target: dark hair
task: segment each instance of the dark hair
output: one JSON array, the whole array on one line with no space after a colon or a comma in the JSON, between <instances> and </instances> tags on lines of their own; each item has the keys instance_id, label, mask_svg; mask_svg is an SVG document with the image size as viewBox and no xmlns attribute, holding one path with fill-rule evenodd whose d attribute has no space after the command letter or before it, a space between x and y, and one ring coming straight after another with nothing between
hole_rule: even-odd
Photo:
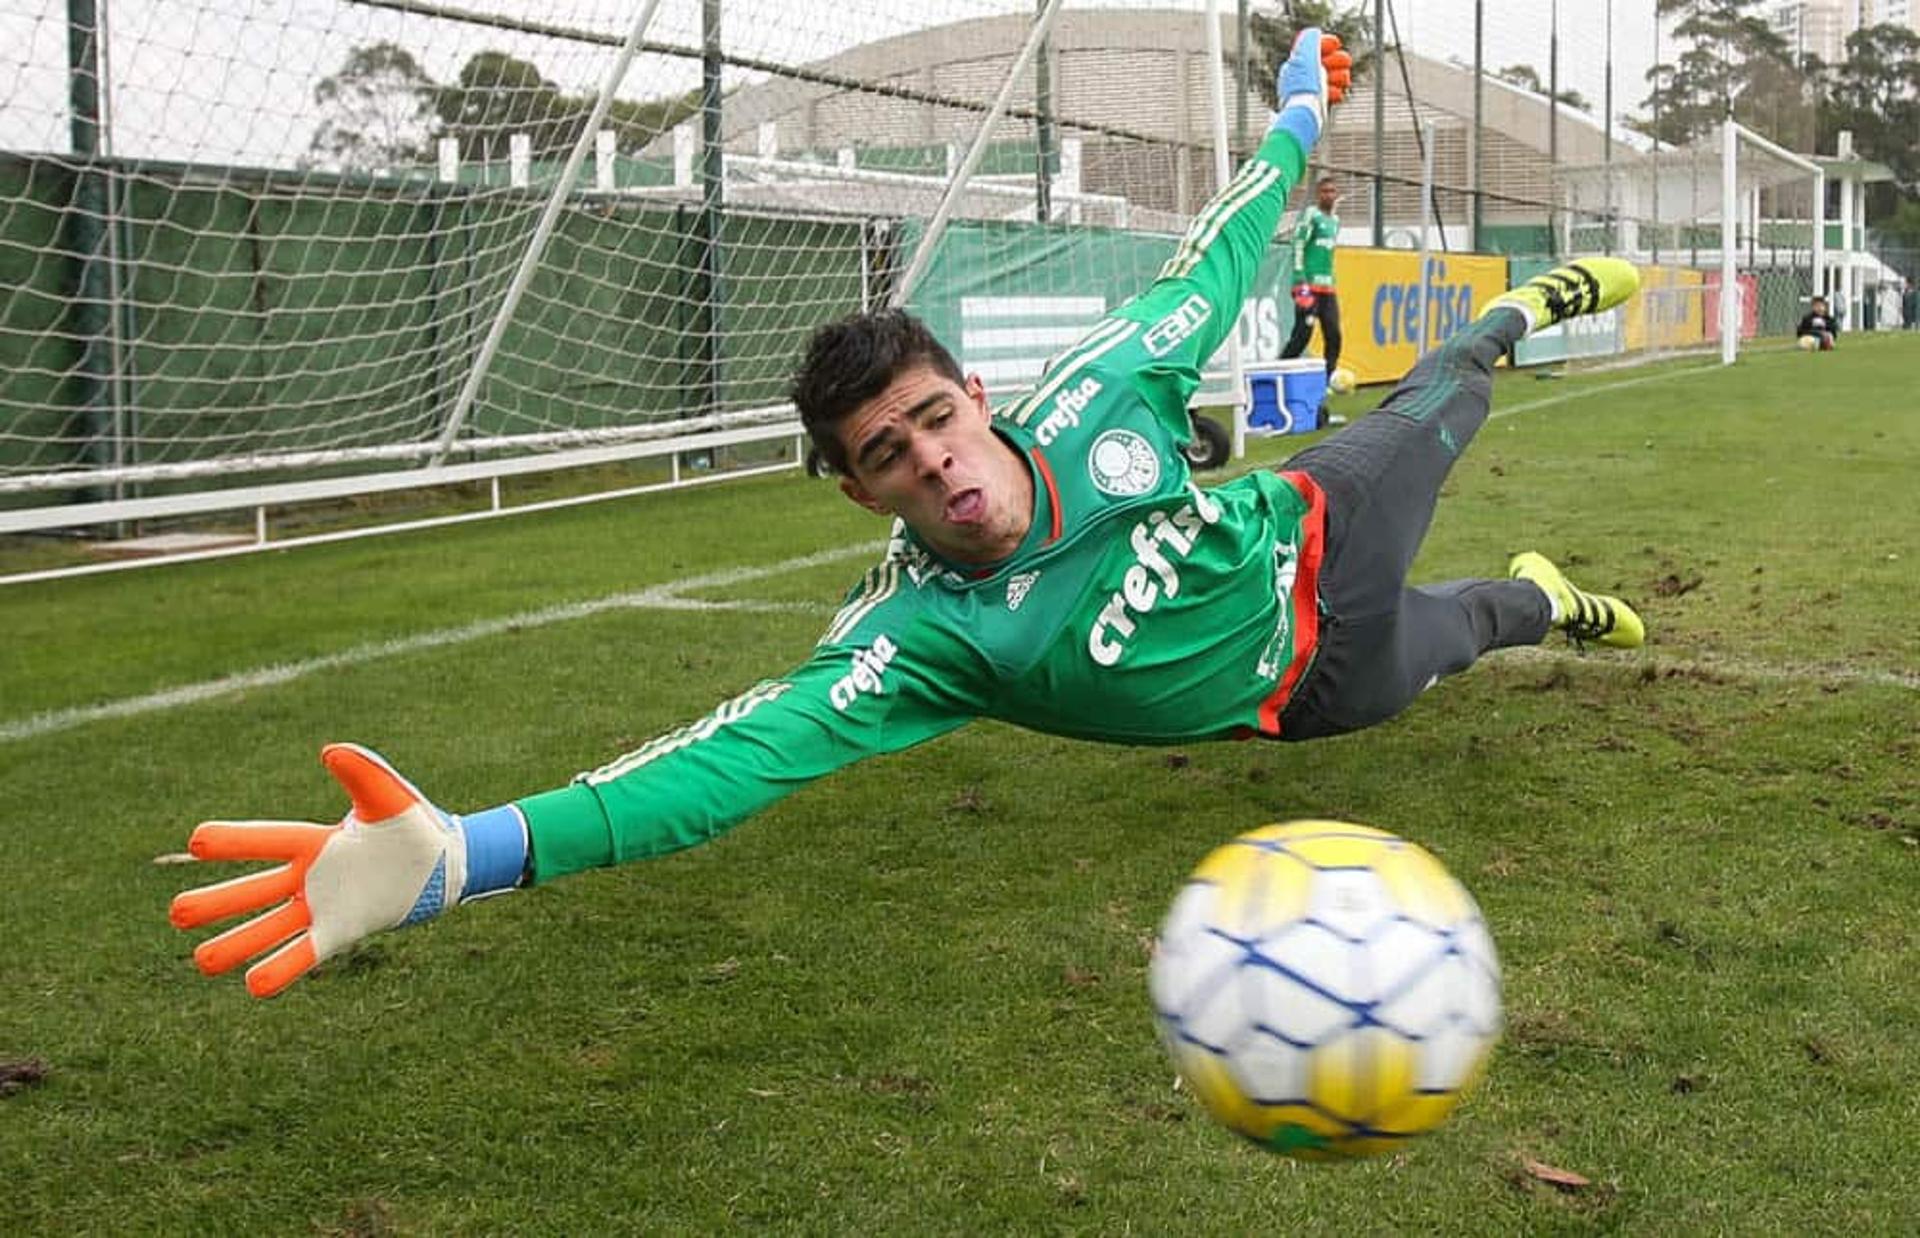
<instances>
[{"instance_id":1,"label":"dark hair","mask_svg":"<svg viewBox=\"0 0 1920 1238\"><path fill-rule=\"evenodd\" d=\"M1330 185L1338 189L1338 181L1336 177L1330 174L1321 176L1316 182L1316 189Z\"/></svg>"},{"instance_id":2,"label":"dark hair","mask_svg":"<svg viewBox=\"0 0 1920 1238\"><path fill-rule=\"evenodd\" d=\"M809 341L804 360L792 382L790 394L813 444L826 462L843 475L850 471L846 451L836 431L838 423L856 408L881 393L902 372L923 364L956 383L964 383L964 374L952 355L920 320L900 309L858 313L818 328Z\"/></svg>"}]
</instances>

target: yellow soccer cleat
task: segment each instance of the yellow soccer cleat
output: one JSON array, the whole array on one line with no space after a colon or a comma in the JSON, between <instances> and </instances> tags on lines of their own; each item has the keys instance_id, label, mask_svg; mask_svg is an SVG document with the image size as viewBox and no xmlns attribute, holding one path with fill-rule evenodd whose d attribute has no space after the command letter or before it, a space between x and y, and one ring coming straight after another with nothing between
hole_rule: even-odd
<instances>
[{"instance_id":1,"label":"yellow soccer cleat","mask_svg":"<svg viewBox=\"0 0 1920 1238\"><path fill-rule=\"evenodd\" d=\"M1555 615L1552 626L1565 632L1575 643L1594 642L1616 648L1637 648L1645 642L1645 629L1642 620L1630 606L1618 598L1586 592L1574 586L1552 562L1534 551L1515 555L1509 566L1509 577L1530 581L1547 594L1553 604Z\"/></svg>"},{"instance_id":2,"label":"yellow soccer cleat","mask_svg":"<svg viewBox=\"0 0 1920 1238\"><path fill-rule=\"evenodd\" d=\"M1530 332L1548 327L1574 317L1602 312L1626 301L1638 290L1639 276L1635 267L1624 259L1590 256L1556 267L1494 298L1481 312L1481 318L1500 306L1519 308L1528 318Z\"/></svg>"}]
</instances>

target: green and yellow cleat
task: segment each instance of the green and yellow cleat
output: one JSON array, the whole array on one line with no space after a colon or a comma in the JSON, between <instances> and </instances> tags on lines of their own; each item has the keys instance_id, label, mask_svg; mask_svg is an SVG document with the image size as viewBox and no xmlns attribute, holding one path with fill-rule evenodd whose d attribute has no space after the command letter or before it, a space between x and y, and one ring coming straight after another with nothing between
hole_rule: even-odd
<instances>
[{"instance_id":1,"label":"green and yellow cleat","mask_svg":"<svg viewBox=\"0 0 1920 1238\"><path fill-rule=\"evenodd\" d=\"M1575 317L1601 312L1627 301L1639 287L1638 269L1625 260L1608 257L1583 258L1549 270L1494 298L1481 312L1481 318L1498 307L1509 306L1520 309L1529 319L1529 333Z\"/></svg>"},{"instance_id":2,"label":"green and yellow cleat","mask_svg":"<svg viewBox=\"0 0 1920 1238\"><path fill-rule=\"evenodd\" d=\"M1618 598L1586 592L1574 586L1552 562L1534 551L1515 555L1509 566L1509 577L1532 582L1552 599L1556 615L1552 624L1578 643L1591 642L1618 648L1637 648L1645 642L1645 629L1642 620L1630 606Z\"/></svg>"}]
</instances>

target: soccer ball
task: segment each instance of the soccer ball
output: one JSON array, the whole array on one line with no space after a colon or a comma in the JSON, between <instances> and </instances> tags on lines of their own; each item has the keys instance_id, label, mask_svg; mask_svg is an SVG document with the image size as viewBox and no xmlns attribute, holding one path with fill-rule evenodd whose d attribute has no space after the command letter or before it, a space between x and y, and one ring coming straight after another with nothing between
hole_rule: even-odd
<instances>
[{"instance_id":1,"label":"soccer ball","mask_svg":"<svg viewBox=\"0 0 1920 1238\"><path fill-rule=\"evenodd\" d=\"M1160 1033L1179 1073L1210 1114L1231 1130L1271 1150L1307 1160L1344 1160L1391 1151L1437 1126L1480 1075L1500 1030L1500 978L1494 946L1473 898L1428 851L1379 829L1328 821L1301 821L1258 828L1216 849L1199 864L1162 925L1148 977Z\"/></svg>"},{"instance_id":2,"label":"soccer ball","mask_svg":"<svg viewBox=\"0 0 1920 1238\"><path fill-rule=\"evenodd\" d=\"M1357 380L1353 371L1345 367L1340 367L1335 369L1329 377L1328 384L1331 390L1337 394L1349 394L1355 389Z\"/></svg>"},{"instance_id":3,"label":"soccer ball","mask_svg":"<svg viewBox=\"0 0 1920 1238\"><path fill-rule=\"evenodd\" d=\"M1817 337L1810 334L1798 336L1797 345L1802 351L1816 351L1819 347L1819 341Z\"/></svg>"}]
</instances>

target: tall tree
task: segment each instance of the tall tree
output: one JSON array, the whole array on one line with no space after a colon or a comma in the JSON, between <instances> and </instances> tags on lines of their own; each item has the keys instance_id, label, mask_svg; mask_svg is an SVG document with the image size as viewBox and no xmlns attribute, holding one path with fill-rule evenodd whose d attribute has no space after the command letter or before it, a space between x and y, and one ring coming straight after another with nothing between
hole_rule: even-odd
<instances>
[{"instance_id":1,"label":"tall tree","mask_svg":"<svg viewBox=\"0 0 1920 1238\"><path fill-rule=\"evenodd\" d=\"M567 157L594 109L594 94L567 95L532 63L495 50L476 54L462 68L455 83L439 90L434 101L443 132L458 139L463 160L504 160L512 133L529 135L534 161L557 161ZM658 135L699 110L698 91L679 96L642 102L614 99L602 124L616 134L616 150L635 154Z\"/></svg>"},{"instance_id":2,"label":"tall tree","mask_svg":"<svg viewBox=\"0 0 1920 1238\"><path fill-rule=\"evenodd\" d=\"M1847 59L1828 73L1820 136L1823 150L1834 150L1839 129L1852 130L1857 151L1889 166L1903 192L1920 195L1920 37L1905 28L1884 24L1861 29L1846 40ZM1882 206L1891 211L1891 202L1881 202Z\"/></svg>"},{"instance_id":3,"label":"tall tree","mask_svg":"<svg viewBox=\"0 0 1920 1238\"><path fill-rule=\"evenodd\" d=\"M313 96L326 113L310 144L306 164L367 172L428 161L435 129L435 102L438 88L407 50L392 42L384 41L354 48L338 71L318 82Z\"/></svg>"},{"instance_id":4,"label":"tall tree","mask_svg":"<svg viewBox=\"0 0 1920 1238\"><path fill-rule=\"evenodd\" d=\"M1672 28L1681 49L1675 60L1654 65L1646 75L1653 92L1640 104L1656 119L1636 120L1631 126L1670 145L1684 144L1729 116L1771 138L1787 124L1811 124L1813 105L1804 65L1797 64L1790 45L1756 11L1763 0L1657 0L1657 15L1662 20L1676 19Z\"/></svg>"},{"instance_id":5,"label":"tall tree","mask_svg":"<svg viewBox=\"0 0 1920 1238\"><path fill-rule=\"evenodd\" d=\"M565 158L587 116L578 101L569 99L531 63L500 51L483 51L472 56L462 67L455 82L440 89L434 102L445 133L457 139L463 161L497 162L506 159L512 134L523 133L531 138L532 159L539 161Z\"/></svg>"}]
</instances>

